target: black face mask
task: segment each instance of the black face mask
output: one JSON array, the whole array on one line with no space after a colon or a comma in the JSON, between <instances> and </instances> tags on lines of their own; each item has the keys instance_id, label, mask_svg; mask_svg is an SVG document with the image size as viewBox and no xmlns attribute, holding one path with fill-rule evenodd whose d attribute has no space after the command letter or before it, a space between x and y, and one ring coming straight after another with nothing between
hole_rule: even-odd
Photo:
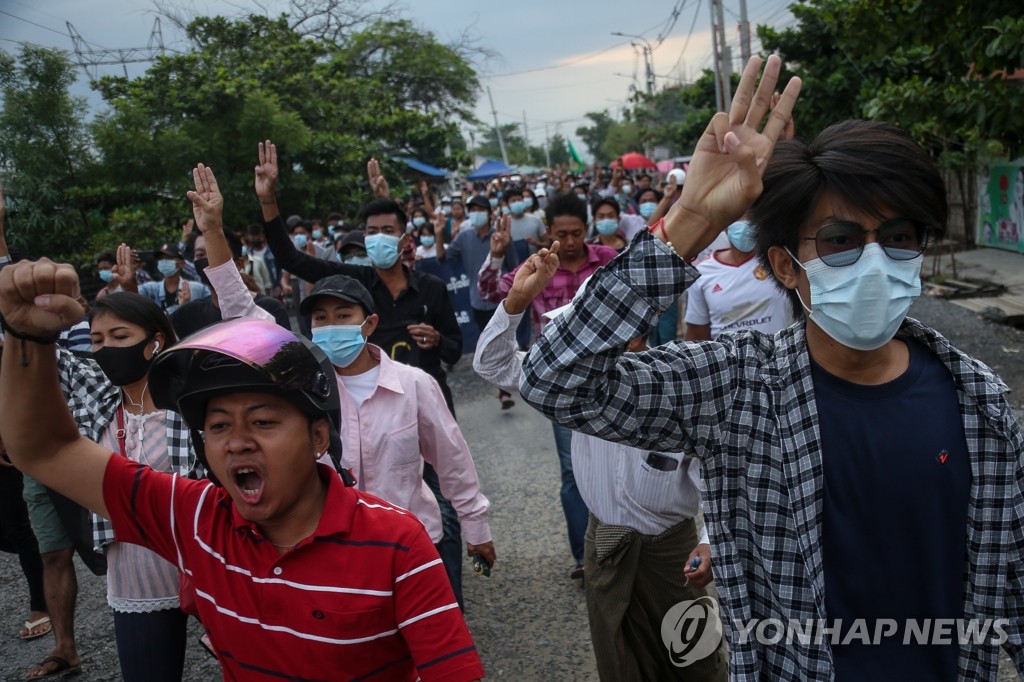
<instances>
[{"instance_id":1,"label":"black face mask","mask_svg":"<svg viewBox=\"0 0 1024 682\"><path fill-rule=\"evenodd\" d=\"M135 383L146 375L152 363L152 359L145 359L145 349L155 335L151 335L144 340L132 346L124 347L112 347L106 346L93 353L93 357L109 380L116 386L122 387Z\"/></svg>"}]
</instances>

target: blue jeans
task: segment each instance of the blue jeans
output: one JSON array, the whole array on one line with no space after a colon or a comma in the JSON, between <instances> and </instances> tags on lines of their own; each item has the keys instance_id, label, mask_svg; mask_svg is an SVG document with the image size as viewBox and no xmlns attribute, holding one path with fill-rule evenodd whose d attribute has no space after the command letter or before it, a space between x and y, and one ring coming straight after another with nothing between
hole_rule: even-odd
<instances>
[{"instance_id":1,"label":"blue jeans","mask_svg":"<svg viewBox=\"0 0 1024 682\"><path fill-rule=\"evenodd\" d=\"M561 489L560 494L563 511L566 519L569 543L571 552L575 561L582 562L584 554L584 540L589 518L589 511L579 492L573 473L571 454L571 430L557 424L552 424L561 473Z\"/></svg>"},{"instance_id":2,"label":"blue jeans","mask_svg":"<svg viewBox=\"0 0 1024 682\"><path fill-rule=\"evenodd\" d=\"M441 493L438 476L433 467L428 463L424 463L423 478L437 499L440 508L443 533L442 540L435 545L447 573L459 607L464 610L464 603L462 585L463 552L461 538L461 525L452 504Z\"/></svg>"}]
</instances>

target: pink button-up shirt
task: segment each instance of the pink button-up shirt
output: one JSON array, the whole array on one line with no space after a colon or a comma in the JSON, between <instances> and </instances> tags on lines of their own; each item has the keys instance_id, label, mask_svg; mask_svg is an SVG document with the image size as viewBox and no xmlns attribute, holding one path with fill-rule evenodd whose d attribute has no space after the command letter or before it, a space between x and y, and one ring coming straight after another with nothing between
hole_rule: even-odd
<instances>
[{"instance_id":1,"label":"pink button-up shirt","mask_svg":"<svg viewBox=\"0 0 1024 682\"><path fill-rule=\"evenodd\" d=\"M357 487L413 512L422 521L434 544L443 537L440 512L436 499L422 478L423 462L429 462L437 472L442 492L455 508L461 522L464 539L471 544L482 544L492 540L488 519L489 501L481 492L472 456L457 424L448 409L437 382L420 369L394 362L372 344L367 347L380 365L375 390L361 405L357 406L339 377L342 419L341 438L343 446L342 464L351 470L357 481ZM205 269L213 289L218 293L222 318L255 317L273 320L271 315L256 305L231 262Z\"/></svg>"},{"instance_id":2,"label":"pink button-up shirt","mask_svg":"<svg viewBox=\"0 0 1024 682\"><path fill-rule=\"evenodd\" d=\"M423 462L429 462L437 472L442 492L458 513L464 538L469 544L482 544L492 539L488 521L489 500L481 493L475 466L467 444L457 424L449 411L437 382L422 370L393 361L376 346L369 344L368 350L380 364L376 388L362 404L357 406L340 379L342 421L343 465L351 470L357 481L357 487L411 511L419 517L433 541L438 543L443 536L440 512L436 498L423 480Z\"/></svg>"},{"instance_id":3,"label":"pink button-up shirt","mask_svg":"<svg viewBox=\"0 0 1024 682\"><path fill-rule=\"evenodd\" d=\"M586 244L587 259L575 272L560 265L548 285L532 302L533 321L543 326L544 321L543 314L570 303L577 291L587 278L618 255L614 249L598 244ZM498 303L505 298L511 288L515 274L522 264L503 276L500 272L501 261L495 263L493 258L489 258L482 266L478 274L477 285L481 298L493 303Z\"/></svg>"}]
</instances>

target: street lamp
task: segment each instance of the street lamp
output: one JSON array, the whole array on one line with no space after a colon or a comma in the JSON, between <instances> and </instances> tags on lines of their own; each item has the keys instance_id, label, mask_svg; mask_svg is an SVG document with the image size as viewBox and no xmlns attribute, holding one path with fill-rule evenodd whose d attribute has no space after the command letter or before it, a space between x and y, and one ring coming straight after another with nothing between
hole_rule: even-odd
<instances>
[{"instance_id":1,"label":"street lamp","mask_svg":"<svg viewBox=\"0 0 1024 682\"><path fill-rule=\"evenodd\" d=\"M620 32L612 32L611 35L615 36L626 37L642 41L646 73L646 86L648 98L646 104L649 119L653 118L653 103L655 81L655 77L653 63L653 49L647 39L642 36L633 34L627 34ZM645 137L644 146L644 153L646 157L650 158L651 152L650 145L646 135ZM635 47L637 43L630 43Z\"/></svg>"},{"instance_id":2,"label":"street lamp","mask_svg":"<svg viewBox=\"0 0 1024 682\"><path fill-rule=\"evenodd\" d=\"M643 49L645 61L647 94L653 97L655 84L655 73L653 63L653 49L647 39L640 35L628 34L621 32L612 32L611 35L615 36L632 38L639 40L643 43Z\"/></svg>"}]
</instances>

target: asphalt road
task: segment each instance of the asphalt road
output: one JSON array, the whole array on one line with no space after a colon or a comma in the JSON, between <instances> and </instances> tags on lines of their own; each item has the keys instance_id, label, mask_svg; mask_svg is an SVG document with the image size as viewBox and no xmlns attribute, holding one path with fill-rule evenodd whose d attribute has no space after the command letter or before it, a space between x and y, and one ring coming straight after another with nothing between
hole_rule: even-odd
<instances>
[{"instance_id":1,"label":"asphalt road","mask_svg":"<svg viewBox=\"0 0 1024 682\"><path fill-rule=\"evenodd\" d=\"M475 577L466 563L467 620L490 678L511 680L596 681L582 589L566 577L570 559L558 497L559 477L550 424L520 400L512 410L502 412L489 386L473 374L468 357L450 375L459 419L474 455L485 493L492 501L492 525L499 560L490 578ZM910 314L935 327L961 348L985 361L1015 390L1010 399L1020 419L1024 417L1024 332L987 322L947 302L926 298L916 302ZM79 565L80 594L76 627L85 668L77 680L88 682L119 679L111 616L105 602L103 579L95 578ZM0 680L19 680L27 666L49 654L50 637L24 644L15 637L27 609L27 590L14 555L0 555ZM186 680L218 680L218 667L195 643L189 649ZM999 680L1018 679L1014 671L1006 665ZM199 629L193 622L193 644Z\"/></svg>"}]
</instances>

